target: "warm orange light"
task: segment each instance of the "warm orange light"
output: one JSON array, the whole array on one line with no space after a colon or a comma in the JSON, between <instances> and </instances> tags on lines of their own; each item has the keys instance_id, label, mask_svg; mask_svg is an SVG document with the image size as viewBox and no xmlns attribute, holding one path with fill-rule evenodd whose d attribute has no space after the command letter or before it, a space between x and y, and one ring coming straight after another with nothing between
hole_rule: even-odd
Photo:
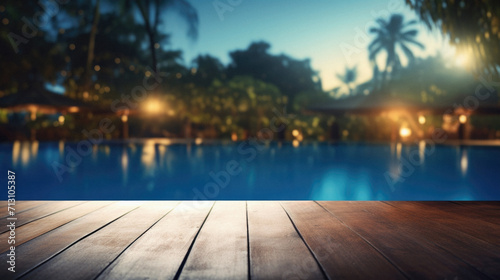
<instances>
[{"instance_id":1,"label":"warm orange light","mask_svg":"<svg viewBox=\"0 0 500 280\"><path fill-rule=\"evenodd\" d=\"M68 112L73 113L75 113L79 111L79 108L75 106L73 106L69 108L68 111Z\"/></svg>"},{"instance_id":2,"label":"warm orange light","mask_svg":"<svg viewBox=\"0 0 500 280\"><path fill-rule=\"evenodd\" d=\"M296 129L295 128L292 132L292 134L295 138L296 137L301 133Z\"/></svg>"},{"instance_id":3,"label":"warm orange light","mask_svg":"<svg viewBox=\"0 0 500 280\"><path fill-rule=\"evenodd\" d=\"M61 125L64 124L65 118L65 117L61 115L61 116L58 117L58 120Z\"/></svg>"},{"instance_id":4,"label":"warm orange light","mask_svg":"<svg viewBox=\"0 0 500 280\"><path fill-rule=\"evenodd\" d=\"M147 100L144 105L145 110L149 113L156 114L161 112L162 111L162 107L159 100L153 99L149 99L151 100Z\"/></svg>"},{"instance_id":5,"label":"warm orange light","mask_svg":"<svg viewBox=\"0 0 500 280\"><path fill-rule=\"evenodd\" d=\"M426 122L426 118L423 116L419 116L418 121L421 125L425 124Z\"/></svg>"},{"instance_id":6,"label":"warm orange light","mask_svg":"<svg viewBox=\"0 0 500 280\"><path fill-rule=\"evenodd\" d=\"M301 143L297 140L293 140L292 144L294 148L295 147L298 147L300 144Z\"/></svg>"},{"instance_id":7,"label":"warm orange light","mask_svg":"<svg viewBox=\"0 0 500 280\"><path fill-rule=\"evenodd\" d=\"M237 133L232 133L231 136L232 141L237 141L238 140L238 136Z\"/></svg>"},{"instance_id":8,"label":"warm orange light","mask_svg":"<svg viewBox=\"0 0 500 280\"><path fill-rule=\"evenodd\" d=\"M401 137L405 138L410 136L412 133L411 129L410 129L407 127L401 127L399 132Z\"/></svg>"},{"instance_id":9,"label":"warm orange light","mask_svg":"<svg viewBox=\"0 0 500 280\"><path fill-rule=\"evenodd\" d=\"M126 115L122 115L121 118L122 122L124 122L124 123L128 121L128 116Z\"/></svg>"},{"instance_id":10,"label":"warm orange light","mask_svg":"<svg viewBox=\"0 0 500 280\"><path fill-rule=\"evenodd\" d=\"M463 124L465 124L467 121L467 116L465 115L460 115L459 118L459 122Z\"/></svg>"},{"instance_id":11,"label":"warm orange light","mask_svg":"<svg viewBox=\"0 0 500 280\"><path fill-rule=\"evenodd\" d=\"M201 138L196 138L195 141L196 146L197 145L201 145L203 143L203 139Z\"/></svg>"}]
</instances>

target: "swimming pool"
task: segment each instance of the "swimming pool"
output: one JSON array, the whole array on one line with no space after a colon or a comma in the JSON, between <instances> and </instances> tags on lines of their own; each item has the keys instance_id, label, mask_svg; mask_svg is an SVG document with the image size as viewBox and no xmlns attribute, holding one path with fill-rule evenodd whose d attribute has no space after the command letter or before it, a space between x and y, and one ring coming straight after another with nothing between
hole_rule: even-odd
<instances>
[{"instance_id":1,"label":"swimming pool","mask_svg":"<svg viewBox=\"0 0 500 280\"><path fill-rule=\"evenodd\" d=\"M77 143L51 142L17 142L0 144L0 162L3 170L9 169L16 172L16 197L20 200L76 200L99 199L107 200L124 199L142 200L159 199L179 200L194 199L221 200L225 199L252 200L483 200L500 200L500 147L468 146L433 146L422 142L411 145L396 143L389 144L301 143L298 147L291 143L229 142L218 142L176 143L169 140L141 140L122 142L106 142L91 146L82 146Z\"/></svg>"}]
</instances>

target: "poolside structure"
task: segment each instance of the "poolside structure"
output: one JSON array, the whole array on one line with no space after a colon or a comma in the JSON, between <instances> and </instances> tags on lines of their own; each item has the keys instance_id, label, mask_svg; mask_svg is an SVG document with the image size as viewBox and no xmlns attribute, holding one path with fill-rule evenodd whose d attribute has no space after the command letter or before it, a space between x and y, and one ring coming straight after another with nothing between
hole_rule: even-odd
<instances>
[{"instance_id":1,"label":"poolside structure","mask_svg":"<svg viewBox=\"0 0 500 280\"><path fill-rule=\"evenodd\" d=\"M27 111L30 115L30 120L35 121L38 113L45 114L54 114L59 113L63 114L70 113L77 113L87 107L83 102L55 93L43 88L32 87L25 90L22 90L15 94L10 94L0 98L0 108L6 109L15 112ZM35 140L36 136L36 131L31 128L30 135L31 140Z\"/></svg>"},{"instance_id":2,"label":"poolside structure","mask_svg":"<svg viewBox=\"0 0 500 280\"><path fill-rule=\"evenodd\" d=\"M467 139L468 135L469 117L472 115L500 115L500 100L496 91L487 92L477 91L472 93L463 93L442 97L438 102L432 103L427 103L420 100L414 100L383 92L375 92L368 94L359 94L335 100L329 103L313 105L306 111L338 116L349 114L360 115L385 115L395 119L404 118L411 130L404 130L404 127L398 128L402 137L402 132L413 130L421 139L424 135L420 125L424 124L426 120L426 116L435 115L442 115L445 122L450 122L454 117L456 120L458 135L459 139Z\"/></svg>"},{"instance_id":3,"label":"poolside structure","mask_svg":"<svg viewBox=\"0 0 500 280\"><path fill-rule=\"evenodd\" d=\"M338 201L247 201L181 201L120 202L104 201L18 201L16 207L15 273L2 268L0 275L2 279L25 278L30 279L409 279L500 279L500 202L388 202L370 201L360 202ZM1 245L1 263L8 263L10 247L6 242ZM8 220L6 216L1 219L3 241L9 236ZM7 201L1 201L1 207L6 207Z\"/></svg>"}]
</instances>

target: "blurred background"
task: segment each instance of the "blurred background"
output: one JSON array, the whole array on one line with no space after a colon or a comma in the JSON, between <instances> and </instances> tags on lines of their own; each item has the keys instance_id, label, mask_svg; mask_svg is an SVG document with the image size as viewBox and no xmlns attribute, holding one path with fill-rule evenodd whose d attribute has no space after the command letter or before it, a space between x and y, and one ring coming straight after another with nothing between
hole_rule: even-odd
<instances>
[{"instance_id":1,"label":"blurred background","mask_svg":"<svg viewBox=\"0 0 500 280\"><path fill-rule=\"evenodd\" d=\"M87 137L83 131L99 130L106 139L144 138L148 137L245 140L260 133L266 128L285 124L287 128L274 135L274 139L293 141L411 141L430 138L444 130L448 139L500 139L499 65L500 61L500 5L498 1L385 0L375 1L240 1L162 0L22 1L6 0L0 6L0 141L31 140L79 140ZM102 119L110 119L114 129L102 129Z\"/></svg>"}]
</instances>

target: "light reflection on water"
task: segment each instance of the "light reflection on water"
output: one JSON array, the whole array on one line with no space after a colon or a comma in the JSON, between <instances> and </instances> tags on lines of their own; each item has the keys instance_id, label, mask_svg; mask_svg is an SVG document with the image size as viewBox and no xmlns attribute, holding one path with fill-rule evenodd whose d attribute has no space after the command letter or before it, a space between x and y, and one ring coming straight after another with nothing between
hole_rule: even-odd
<instances>
[{"instance_id":1,"label":"light reflection on water","mask_svg":"<svg viewBox=\"0 0 500 280\"><path fill-rule=\"evenodd\" d=\"M17 142L0 144L1 164L17 171L20 199L193 199L193 188L203 191L205 185L214 181L209 172L225 172L226 164L232 160L237 161L242 172L229 178L229 183L218 190L217 196L208 199L285 199L350 200L500 200L498 168L500 164L500 147L469 147L441 146L431 147L423 141L411 146L401 143L385 144L349 144L301 143L298 148L290 143L267 143L260 152L251 144L238 148L241 142L227 145L209 144L194 145L176 144L164 141L146 140L138 143L109 142L92 148L92 152L74 167L65 162L71 151L77 151L77 143L51 142ZM58 180L53 167L54 161L67 166L62 175L62 183ZM390 173L395 184L388 184L384 173ZM410 166L401 166L406 160Z\"/></svg>"}]
</instances>

